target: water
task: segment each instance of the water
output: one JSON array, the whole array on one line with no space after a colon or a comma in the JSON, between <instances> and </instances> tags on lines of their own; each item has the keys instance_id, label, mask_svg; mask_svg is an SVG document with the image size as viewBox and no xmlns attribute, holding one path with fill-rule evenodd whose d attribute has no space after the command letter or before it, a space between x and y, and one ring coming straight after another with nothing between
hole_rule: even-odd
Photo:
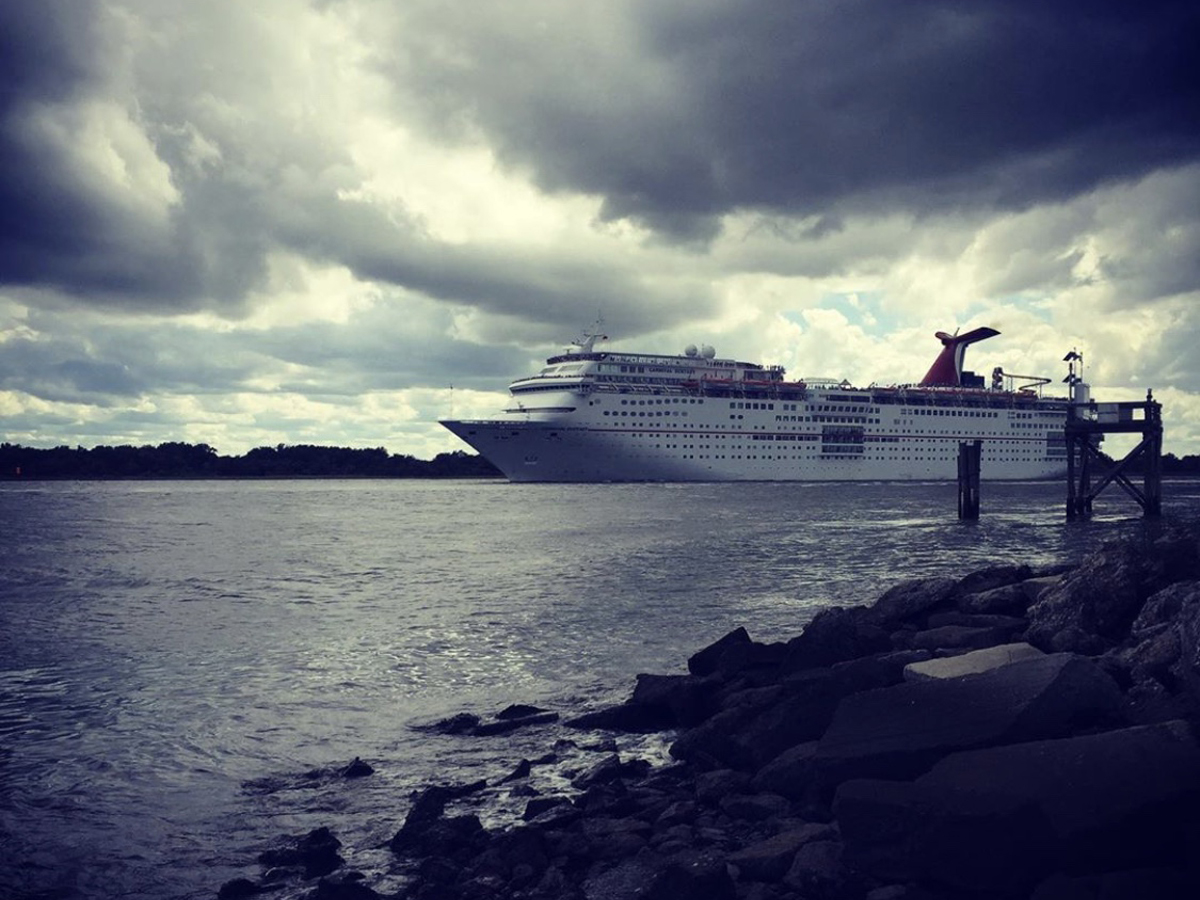
<instances>
[{"instance_id":1,"label":"water","mask_svg":"<svg viewBox=\"0 0 1200 900\"><path fill-rule=\"evenodd\" d=\"M901 577L966 573L991 562L1072 560L1104 540L1142 528L1137 508L1119 493L1102 497L1090 522L1064 522L1062 484L984 484L982 519L958 523L954 484L511 485L495 482L318 481L0 483L0 860L0 896L20 898L211 898L228 878L258 872L253 857L275 837L328 824L347 845L343 853L380 887L390 859L379 847L402 823L410 790L425 783L501 777L522 758L545 752L563 729L537 729L506 738L474 739L427 734L412 727L464 710L488 715L514 702L539 704L569 714L627 697L635 672L684 672L688 655L740 624L760 641L790 638L824 605L868 602ZM1180 481L1166 488L1167 513L1195 508L1200 484ZM330 774L358 755L377 768L371 778L349 781ZM662 752L652 739L625 739L624 750ZM495 790L484 814L504 816L506 796Z\"/></svg>"}]
</instances>

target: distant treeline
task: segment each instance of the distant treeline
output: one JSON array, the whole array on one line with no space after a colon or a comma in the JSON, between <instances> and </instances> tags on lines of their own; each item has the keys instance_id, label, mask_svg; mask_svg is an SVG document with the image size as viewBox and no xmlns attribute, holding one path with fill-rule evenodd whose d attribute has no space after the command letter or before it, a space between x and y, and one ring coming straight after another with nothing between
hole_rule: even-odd
<instances>
[{"instance_id":1,"label":"distant treeline","mask_svg":"<svg viewBox=\"0 0 1200 900\"><path fill-rule=\"evenodd\" d=\"M30 448L7 443L0 444L0 479L63 479L270 477L376 477L421 478L494 477L502 474L482 457L459 451L443 453L428 461L389 452L382 448L360 449L306 445L259 447L241 456L223 456L209 445L168 442L153 446L99 446L91 448L61 446L51 449Z\"/></svg>"}]
</instances>

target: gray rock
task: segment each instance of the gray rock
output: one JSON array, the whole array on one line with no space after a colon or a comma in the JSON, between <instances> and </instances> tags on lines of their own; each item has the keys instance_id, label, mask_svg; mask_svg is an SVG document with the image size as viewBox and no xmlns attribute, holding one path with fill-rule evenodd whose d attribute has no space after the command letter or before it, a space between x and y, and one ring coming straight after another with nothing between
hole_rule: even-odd
<instances>
[{"instance_id":1,"label":"gray rock","mask_svg":"<svg viewBox=\"0 0 1200 900\"><path fill-rule=\"evenodd\" d=\"M560 714L553 712L542 712L523 716L511 717L476 725L471 733L477 736L485 736L505 734L518 729L536 725L547 724L558 721Z\"/></svg>"},{"instance_id":2,"label":"gray rock","mask_svg":"<svg viewBox=\"0 0 1200 900\"><path fill-rule=\"evenodd\" d=\"M732 818L755 822L786 816L790 809L790 804L786 798L778 794L767 792L752 794L733 794L723 797L719 802L720 808Z\"/></svg>"},{"instance_id":3,"label":"gray rock","mask_svg":"<svg viewBox=\"0 0 1200 900\"><path fill-rule=\"evenodd\" d=\"M1073 877L1059 873L1039 884L1029 900L1150 900L1192 900L1196 893L1195 876L1180 868L1147 868Z\"/></svg>"},{"instance_id":4,"label":"gray rock","mask_svg":"<svg viewBox=\"0 0 1200 900\"><path fill-rule=\"evenodd\" d=\"M1195 578L1200 567L1200 548L1194 535L1173 532L1152 543L1130 541L1109 545L1090 555L1057 586L1047 590L1029 610L1030 627L1026 639L1046 651L1073 651L1097 654L1127 638L1147 598L1174 582Z\"/></svg>"},{"instance_id":5,"label":"gray rock","mask_svg":"<svg viewBox=\"0 0 1200 900\"><path fill-rule=\"evenodd\" d=\"M694 654L688 661L688 670L692 675L703 676L715 674L718 670L721 656L732 647L739 645L752 643L749 635L744 627L738 627L713 643Z\"/></svg>"},{"instance_id":6,"label":"gray rock","mask_svg":"<svg viewBox=\"0 0 1200 900\"><path fill-rule=\"evenodd\" d=\"M746 766L744 748L739 739L747 725L762 711L767 709L783 695L783 688L776 686L743 690L726 698L723 709L700 725L683 733L671 746L670 753L674 758L696 762L712 767Z\"/></svg>"},{"instance_id":7,"label":"gray rock","mask_svg":"<svg viewBox=\"0 0 1200 900\"><path fill-rule=\"evenodd\" d=\"M889 633L879 624L880 617L871 610L861 607L830 607L819 612L805 627L802 633L788 642L782 666L785 671L799 671L804 669L828 667L836 663L892 649Z\"/></svg>"},{"instance_id":8,"label":"gray rock","mask_svg":"<svg viewBox=\"0 0 1200 900\"><path fill-rule=\"evenodd\" d=\"M816 773L827 789L850 777L906 778L918 775L943 756L954 751L1068 735L1081 726L1121 723L1122 696L1112 679L1090 661L1066 653L1027 659L977 675L910 683L853 695L842 701L813 758Z\"/></svg>"},{"instance_id":9,"label":"gray rock","mask_svg":"<svg viewBox=\"0 0 1200 900\"><path fill-rule=\"evenodd\" d=\"M785 883L801 891L803 896L818 898L844 896L849 875L843 861L843 844L829 839L804 843L798 850L789 869L784 878Z\"/></svg>"},{"instance_id":10,"label":"gray rock","mask_svg":"<svg viewBox=\"0 0 1200 900\"><path fill-rule=\"evenodd\" d=\"M955 586L955 590L958 595L972 595L999 589L1026 581L1035 574L1027 564L1017 565L997 565L974 571L960 579Z\"/></svg>"},{"instance_id":11,"label":"gray rock","mask_svg":"<svg viewBox=\"0 0 1200 900\"><path fill-rule=\"evenodd\" d=\"M662 711L663 721L669 723L668 727L680 726L692 728L716 712L716 694L722 682L718 676L668 675L638 674L630 704L655 708Z\"/></svg>"},{"instance_id":12,"label":"gray rock","mask_svg":"<svg viewBox=\"0 0 1200 900\"><path fill-rule=\"evenodd\" d=\"M1043 656L1042 652L1026 642L1018 642L977 650L955 656L927 660L907 665L904 670L904 680L911 681L956 678L964 675L981 673L1027 658Z\"/></svg>"},{"instance_id":13,"label":"gray rock","mask_svg":"<svg viewBox=\"0 0 1200 900\"><path fill-rule=\"evenodd\" d=\"M992 613L969 613L956 610L929 615L927 624L929 628L935 628L947 625L957 625L966 627L1006 629L1014 633L1024 631L1028 624L1024 616Z\"/></svg>"},{"instance_id":14,"label":"gray rock","mask_svg":"<svg viewBox=\"0 0 1200 900\"><path fill-rule=\"evenodd\" d=\"M948 648L978 649L995 646L1009 641L1014 632L1012 628L984 627L973 627L958 625L944 625L939 627L917 632L910 637L908 642L911 649L938 650Z\"/></svg>"},{"instance_id":15,"label":"gray rock","mask_svg":"<svg viewBox=\"0 0 1200 900\"><path fill-rule=\"evenodd\" d=\"M834 806L851 864L884 879L926 879L962 891L1026 892L1055 870L1079 872L1184 864L1190 855L1189 837L1200 824L1200 751L1184 723L1178 722L952 754L912 783L867 779L848 782L839 787Z\"/></svg>"},{"instance_id":16,"label":"gray rock","mask_svg":"<svg viewBox=\"0 0 1200 900\"><path fill-rule=\"evenodd\" d=\"M667 708L626 702L568 719L563 724L568 727L587 730L605 730L626 733L652 733L669 729L675 726L674 717Z\"/></svg>"},{"instance_id":17,"label":"gray rock","mask_svg":"<svg viewBox=\"0 0 1200 900\"><path fill-rule=\"evenodd\" d=\"M642 900L682 900L687 897L708 900L735 900L737 892L724 860L719 854L702 851L696 851L676 857L660 871L645 889Z\"/></svg>"},{"instance_id":18,"label":"gray rock","mask_svg":"<svg viewBox=\"0 0 1200 900\"><path fill-rule=\"evenodd\" d=\"M798 851L804 844L833 837L835 833L830 826L821 824L810 824L777 834L732 853L727 857L727 862L739 870L741 878L755 881L774 882L783 878L790 868Z\"/></svg>"},{"instance_id":19,"label":"gray rock","mask_svg":"<svg viewBox=\"0 0 1200 900\"><path fill-rule=\"evenodd\" d=\"M967 595L960 597L957 602L958 609L967 614L1001 614L1017 616L1024 615L1030 605L1043 590L1059 582L1058 578L1033 579Z\"/></svg>"},{"instance_id":20,"label":"gray rock","mask_svg":"<svg viewBox=\"0 0 1200 900\"><path fill-rule=\"evenodd\" d=\"M774 792L794 800L804 799L812 788L815 772L814 760L819 742L813 741L787 749L760 769L755 775L751 783L754 790Z\"/></svg>"},{"instance_id":21,"label":"gray rock","mask_svg":"<svg viewBox=\"0 0 1200 900\"><path fill-rule=\"evenodd\" d=\"M871 607L871 612L880 624L887 627L909 620L948 604L959 589L960 582L953 578L938 578L913 579L903 582L886 591Z\"/></svg>"},{"instance_id":22,"label":"gray rock","mask_svg":"<svg viewBox=\"0 0 1200 900\"><path fill-rule=\"evenodd\" d=\"M695 792L698 800L708 803L717 803L724 797L730 794L744 792L750 785L750 776L746 773L728 769L723 769L699 774L695 781Z\"/></svg>"}]
</instances>

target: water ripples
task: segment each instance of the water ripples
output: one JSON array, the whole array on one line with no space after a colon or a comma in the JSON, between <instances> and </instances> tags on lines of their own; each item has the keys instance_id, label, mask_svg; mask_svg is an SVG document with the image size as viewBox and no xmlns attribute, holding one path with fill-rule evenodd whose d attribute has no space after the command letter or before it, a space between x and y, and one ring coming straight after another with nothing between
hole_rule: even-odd
<instances>
[{"instance_id":1,"label":"water ripples","mask_svg":"<svg viewBox=\"0 0 1200 900\"><path fill-rule=\"evenodd\" d=\"M500 777L521 757L544 753L548 731L467 743L410 728L463 710L487 715L517 701L576 711L626 696L636 672L682 672L689 654L739 624L763 641L791 637L824 605L867 602L900 577L968 571L990 562L1076 556L1099 541L1139 525L1132 517L1101 512L1092 523L1063 524L1055 485L989 486L979 523L956 522L953 485L509 485L473 482L301 482L0 484L9 542L0 601L0 852L18 864L0 875L0 896L55 890L63 897L208 897L275 836L327 824L362 851L355 865L381 865L371 852L402 820L408 791L426 781ZM355 784L323 776L357 755L372 761L377 775Z\"/></svg>"}]
</instances>

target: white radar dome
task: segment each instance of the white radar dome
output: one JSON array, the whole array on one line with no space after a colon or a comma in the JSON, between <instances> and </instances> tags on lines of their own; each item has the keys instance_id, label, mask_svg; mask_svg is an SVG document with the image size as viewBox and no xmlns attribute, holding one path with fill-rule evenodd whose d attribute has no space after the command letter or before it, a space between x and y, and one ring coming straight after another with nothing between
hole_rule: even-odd
<instances>
[{"instance_id":1,"label":"white radar dome","mask_svg":"<svg viewBox=\"0 0 1200 900\"><path fill-rule=\"evenodd\" d=\"M714 347L710 345L702 345L700 352L705 359L714 359L716 351Z\"/></svg>"},{"instance_id":2,"label":"white radar dome","mask_svg":"<svg viewBox=\"0 0 1200 900\"><path fill-rule=\"evenodd\" d=\"M684 354L689 357L694 357L698 354L698 350L695 344L690 344L685 347Z\"/></svg>"}]
</instances>

